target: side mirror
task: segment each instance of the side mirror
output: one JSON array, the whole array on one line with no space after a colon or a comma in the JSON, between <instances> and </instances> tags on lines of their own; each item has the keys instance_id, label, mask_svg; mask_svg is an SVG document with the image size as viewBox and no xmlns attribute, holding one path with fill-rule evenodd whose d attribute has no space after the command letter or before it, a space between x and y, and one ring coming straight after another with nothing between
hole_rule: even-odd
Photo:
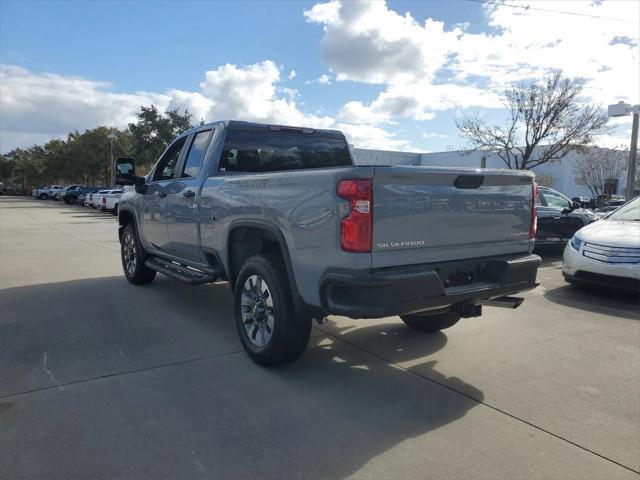
<instances>
[{"instance_id":1,"label":"side mirror","mask_svg":"<svg viewBox=\"0 0 640 480\"><path fill-rule=\"evenodd\" d=\"M145 194L147 190L146 178L144 177L136 176L134 179L134 187L136 192L141 194Z\"/></svg>"},{"instance_id":2,"label":"side mirror","mask_svg":"<svg viewBox=\"0 0 640 480\"><path fill-rule=\"evenodd\" d=\"M578 200L573 200L572 205L572 209L577 209L582 208L582 206L581 202L577 201Z\"/></svg>"},{"instance_id":3,"label":"side mirror","mask_svg":"<svg viewBox=\"0 0 640 480\"><path fill-rule=\"evenodd\" d=\"M136 180L135 171L135 161L133 157L118 157L116 160L116 185L134 185Z\"/></svg>"}]
</instances>

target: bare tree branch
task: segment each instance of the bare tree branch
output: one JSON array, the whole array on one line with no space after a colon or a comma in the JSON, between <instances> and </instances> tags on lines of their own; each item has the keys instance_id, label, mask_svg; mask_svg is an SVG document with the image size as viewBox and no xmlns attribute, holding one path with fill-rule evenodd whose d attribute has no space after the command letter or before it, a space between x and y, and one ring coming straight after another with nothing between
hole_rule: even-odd
<instances>
[{"instance_id":1,"label":"bare tree branch","mask_svg":"<svg viewBox=\"0 0 640 480\"><path fill-rule=\"evenodd\" d=\"M488 125L477 117L466 117L456 122L460 135L470 143L471 149L493 152L503 161L508 168L517 169L529 169L542 164L564 158L569 152L590 144L595 136L611 130L607 125L608 117L604 111L596 106L583 104L580 98L584 87L584 81L578 78L574 79L563 78L560 71L548 76L543 82L530 82L514 86L505 92L505 105L510 111L510 119L504 128Z\"/></svg>"},{"instance_id":2,"label":"bare tree branch","mask_svg":"<svg viewBox=\"0 0 640 480\"><path fill-rule=\"evenodd\" d=\"M594 198L597 198L605 193L605 184L607 179L618 179L622 177L626 171L626 165L629 153L623 149L617 150L594 147L587 152L576 159L573 164L573 170L577 181L584 183Z\"/></svg>"}]
</instances>

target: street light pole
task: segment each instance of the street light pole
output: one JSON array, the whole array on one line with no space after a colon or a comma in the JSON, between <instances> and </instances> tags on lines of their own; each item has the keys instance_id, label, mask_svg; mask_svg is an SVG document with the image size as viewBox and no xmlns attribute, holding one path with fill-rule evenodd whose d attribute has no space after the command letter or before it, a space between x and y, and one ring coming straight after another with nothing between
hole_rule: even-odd
<instances>
[{"instance_id":1,"label":"street light pole","mask_svg":"<svg viewBox=\"0 0 640 480\"><path fill-rule=\"evenodd\" d=\"M630 150L627 171L627 183L625 193L626 200L630 200L633 198L635 179L637 150L638 144L638 134L640 110L640 105L632 106L621 101L616 104L610 105L608 107L608 117L617 117L626 116L631 112L633 116L632 129Z\"/></svg>"},{"instance_id":2,"label":"street light pole","mask_svg":"<svg viewBox=\"0 0 640 480\"><path fill-rule=\"evenodd\" d=\"M628 171L626 190L625 194L626 200L629 200L633 197L635 182L637 158L638 134L640 111L640 105L636 105L633 109L633 116L631 140L629 159L627 173Z\"/></svg>"},{"instance_id":3,"label":"street light pole","mask_svg":"<svg viewBox=\"0 0 640 480\"><path fill-rule=\"evenodd\" d=\"M111 132L108 137L110 140L110 167L109 171L110 173L109 186L114 186L115 184L115 169L113 153L113 140L118 138L115 134L115 133Z\"/></svg>"}]
</instances>

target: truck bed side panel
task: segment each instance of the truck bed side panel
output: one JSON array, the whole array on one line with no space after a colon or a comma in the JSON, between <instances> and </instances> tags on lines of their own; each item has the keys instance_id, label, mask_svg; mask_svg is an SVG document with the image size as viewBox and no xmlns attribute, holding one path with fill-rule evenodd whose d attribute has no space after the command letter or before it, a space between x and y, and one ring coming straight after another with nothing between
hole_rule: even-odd
<instances>
[{"instance_id":1,"label":"truck bed side panel","mask_svg":"<svg viewBox=\"0 0 640 480\"><path fill-rule=\"evenodd\" d=\"M370 268L371 254L350 254L340 249L340 220L348 214L349 203L336 197L336 184L342 178L371 178L374 167L341 167L337 168L267 173L229 174L208 178L204 183L201 196L200 217L201 239L203 247L216 250L228 268L227 239L231 229L240 222L255 220L269 223L281 231L287 244L297 288L306 303L320 306L319 289L320 280L328 266L339 266L349 269L365 270Z\"/></svg>"}]
</instances>

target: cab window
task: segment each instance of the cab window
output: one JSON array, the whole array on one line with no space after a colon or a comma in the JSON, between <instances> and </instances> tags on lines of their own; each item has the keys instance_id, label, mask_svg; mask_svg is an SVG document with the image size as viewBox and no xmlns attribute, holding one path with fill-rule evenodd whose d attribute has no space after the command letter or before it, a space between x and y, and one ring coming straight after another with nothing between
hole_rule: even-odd
<instances>
[{"instance_id":1,"label":"cab window","mask_svg":"<svg viewBox=\"0 0 640 480\"><path fill-rule=\"evenodd\" d=\"M212 130L206 130L196 134L190 146L181 177L184 178L190 178L197 177L198 173L203 161L211 135Z\"/></svg>"},{"instance_id":2,"label":"cab window","mask_svg":"<svg viewBox=\"0 0 640 480\"><path fill-rule=\"evenodd\" d=\"M186 140L186 136L178 140L167 150L158 163L154 173L153 181L158 181L169 180L173 178L178 161Z\"/></svg>"}]
</instances>

